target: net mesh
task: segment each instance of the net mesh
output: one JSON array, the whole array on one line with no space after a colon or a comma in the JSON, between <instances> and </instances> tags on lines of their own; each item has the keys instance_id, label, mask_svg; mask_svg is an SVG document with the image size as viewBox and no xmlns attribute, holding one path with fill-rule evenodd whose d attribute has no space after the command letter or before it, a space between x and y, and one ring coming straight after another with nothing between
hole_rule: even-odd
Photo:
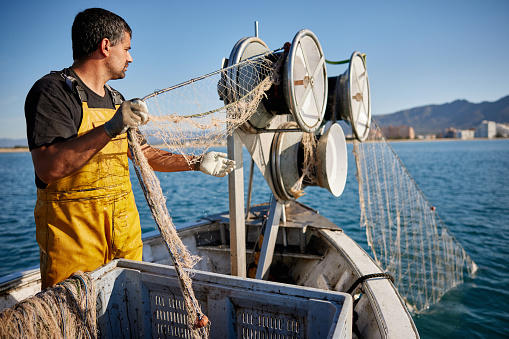
<instances>
[{"instance_id":1,"label":"net mesh","mask_svg":"<svg viewBox=\"0 0 509 339\"><path fill-rule=\"evenodd\" d=\"M210 325L203 320L205 316L201 310L192 288L192 281L189 270L201 259L190 253L179 237L167 209L164 196L159 181L144 155L141 146L143 136L150 143L163 145L171 152L183 155L189 164L197 162L212 145L220 143L238 127L249 119L256 111L266 92L277 80L277 70L281 63L270 53L246 60L238 64L170 88L156 92L143 98L150 112L149 123L141 128L142 134L129 132L129 143L139 181L156 223L167 246L178 276L188 315L187 322L194 338L208 337Z\"/></svg>"},{"instance_id":2,"label":"net mesh","mask_svg":"<svg viewBox=\"0 0 509 339\"><path fill-rule=\"evenodd\" d=\"M97 338L96 321L96 296L93 281L88 273L76 272L73 276L60 283L16 304L13 308L7 309L0 313L0 338Z\"/></svg>"},{"instance_id":3,"label":"net mesh","mask_svg":"<svg viewBox=\"0 0 509 339\"><path fill-rule=\"evenodd\" d=\"M232 134L235 129L246 122L256 111L267 90L275 83L279 83L277 70L283 59L274 51L248 59L234 65L172 87L152 93L142 99L147 105L150 114L148 123L139 129L153 146L163 146L173 153L183 154L189 164L198 162L200 158L211 146L224 143L227 136Z\"/></svg>"},{"instance_id":4,"label":"net mesh","mask_svg":"<svg viewBox=\"0 0 509 339\"><path fill-rule=\"evenodd\" d=\"M367 241L377 263L388 273L394 276L396 286L412 311L421 312L437 302L449 290L463 282L465 271L472 276L476 272L477 266L441 220L433 207L428 201L383 135L373 119L367 141L362 143L354 142L354 151L357 168L357 177L359 184L359 196L361 212L361 225L366 228Z\"/></svg>"}]
</instances>

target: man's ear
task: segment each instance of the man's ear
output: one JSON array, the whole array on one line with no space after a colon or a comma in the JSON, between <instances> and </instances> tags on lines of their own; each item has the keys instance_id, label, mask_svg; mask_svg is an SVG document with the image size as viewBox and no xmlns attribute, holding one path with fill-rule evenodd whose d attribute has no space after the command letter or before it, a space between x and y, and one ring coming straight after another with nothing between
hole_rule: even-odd
<instances>
[{"instance_id":1,"label":"man's ear","mask_svg":"<svg viewBox=\"0 0 509 339\"><path fill-rule=\"evenodd\" d=\"M105 38L103 39L102 39L99 45L99 49L102 55L107 56L109 56L111 46L111 42L109 39Z\"/></svg>"}]
</instances>

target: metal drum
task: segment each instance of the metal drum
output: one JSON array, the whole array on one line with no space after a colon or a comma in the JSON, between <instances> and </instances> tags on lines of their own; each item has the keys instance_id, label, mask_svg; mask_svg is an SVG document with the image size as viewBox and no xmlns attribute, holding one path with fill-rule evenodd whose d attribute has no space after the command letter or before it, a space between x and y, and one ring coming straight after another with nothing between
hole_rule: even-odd
<instances>
[{"instance_id":1,"label":"metal drum","mask_svg":"<svg viewBox=\"0 0 509 339\"><path fill-rule=\"evenodd\" d=\"M327 101L327 76L324 55L319 42L315 35L309 30L301 30L296 34L290 47L285 51L280 51L267 55L267 58L273 58L284 57L278 76L281 80L281 84L274 84L267 93L267 98L263 99L256 112L243 127L244 131L254 133L258 130L266 128L276 115L289 114L293 115L300 129L306 132L316 132L322 124ZM266 44L258 37L250 37L239 40L232 50L229 58L222 67L232 66L244 60L264 54L270 51ZM225 84L227 88L231 88L230 93L239 93L238 87L250 89L250 87L240 86L247 83L247 79L243 79L238 68L232 68L229 74L230 82ZM237 101L239 95L231 94L227 97L229 102Z\"/></svg>"},{"instance_id":2,"label":"metal drum","mask_svg":"<svg viewBox=\"0 0 509 339\"><path fill-rule=\"evenodd\" d=\"M328 87L327 74L324 55L320 44L316 36L310 30L301 30L296 34L291 45L285 65L283 81L283 88L286 101L290 112L292 113L301 129L306 132L315 132L321 126L325 111L327 99Z\"/></svg>"},{"instance_id":3,"label":"metal drum","mask_svg":"<svg viewBox=\"0 0 509 339\"><path fill-rule=\"evenodd\" d=\"M346 140L342 128L335 122L324 134L319 137L315 151L316 153L316 162L315 166L312 170L312 174L315 178L314 183L304 180L303 187L308 186L319 186L327 189L336 197L340 196L344 189L346 183L348 163L347 155ZM291 189L300 178L302 174L303 160L303 132L277 132L274 136L271 151L271 162L272 180L274 184L275 196L281 201L291 201L297 199L291 194ZM296 122L283 123L279 128L283 129L296 128Z\"/></svg>"},{"instance_id":4,"label":"metal drum","mask_svg":"<svg viewBox=\"0 0 509 339\"><path fill-rule=\"evenodd\" d=\"M328 79L328 101L325 116L325 120L337 121L340 120L345 120L351 125L354 136L360 141L364 141L368 136L371 120L371 105L369 84L369 80L365 60L359 51L352 53L348 68L343 74L336 77L332 77Z\"/></svg>"},{"instance_id":5,"label":"metal drum","mask_svg":"<svg viewBox=\"0 0 509 339\"><path fill-rule=\"evenodd\" d=\"M225 66L231 66L247 59L262 55L270 51L267 45L259 37L249 37L239 40L232 50L229 58ZM235 86L235 91L230 91L228 100L232 102L237 100L255 87L259 83L248 83L249 79L243 79L238 68L232 68L229 73L230 83L226 84L227 88L231 88ZM253 132L257 129L262 129L266 127L274 117L274 113L267 110L263 104L260 104L257 109L256 113L252 115L248 122L241 128L247 132ZM253 67L255 66L246 65L245 67Z\"/></svg>"}]
</instances>

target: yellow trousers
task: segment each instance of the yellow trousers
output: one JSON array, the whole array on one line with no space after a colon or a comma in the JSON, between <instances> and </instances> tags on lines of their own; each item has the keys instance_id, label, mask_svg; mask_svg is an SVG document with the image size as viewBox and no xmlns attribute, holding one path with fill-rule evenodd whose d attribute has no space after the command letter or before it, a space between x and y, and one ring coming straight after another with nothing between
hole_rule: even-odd
<instances>
[{"instance_id":1,"label":"yellow trousers","mask_svg":"<svg viewBox=\"0 0 509 339\"><path fill-rule=\"evenodd\" d=\"M112 195L105 192L93 192L94 196L87 196L92 192L68 193L47 193L39 188L35 214L37 228L36 237L41 250L40 263L43 289L52 286L68 277L78 270L87 272L95 269L115 258L125 258L135 260L142 260L142 247L140 223L132 191Z\"/></svg>"}]
</instances>

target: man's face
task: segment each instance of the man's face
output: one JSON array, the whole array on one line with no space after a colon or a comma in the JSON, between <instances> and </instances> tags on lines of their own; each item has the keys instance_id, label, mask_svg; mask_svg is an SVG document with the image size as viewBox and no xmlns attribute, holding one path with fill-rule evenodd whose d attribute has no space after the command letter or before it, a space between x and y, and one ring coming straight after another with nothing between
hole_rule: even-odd
<instances>
[{"instance_id":1,"label":"man's face","mask_svg":"<svg viewBox=\"0 0 509 339\"><path fill-rule=\"evenodd\" d=\"M131 39L129 33L124 32L124 37L122 41L116 45L110 48L110 54L108 63L108 67L110 74L110 79L114 80L117 79L123 79L128 66L133 60L129 52L131 48Z\"/></svg>"}]
</instances>

